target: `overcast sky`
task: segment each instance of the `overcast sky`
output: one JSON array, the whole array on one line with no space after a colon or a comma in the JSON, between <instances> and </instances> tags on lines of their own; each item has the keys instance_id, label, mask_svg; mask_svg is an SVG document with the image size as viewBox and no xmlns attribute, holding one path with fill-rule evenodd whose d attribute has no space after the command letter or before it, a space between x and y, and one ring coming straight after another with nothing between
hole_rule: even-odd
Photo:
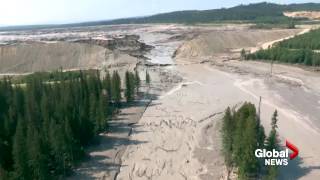
<instances>
[{"instance_id":1,"label":"overcast sky","mask_svg":"<svg viewBox=\"0 0 320 180\"><path fill-rule=\"evenodd\" d=\"M235 0L0 0L0 26L7 25L47 24L79 22L98 20L103 20L127 17L140 16L172 11L179 10L199 9L200 10L234 6L240 4L245 4L257 2L262 2L258 0L241 0L243 1ZM269 0L269 2L274 2L284 4L290 3L315 2L320 2L320 0Z\"/></svg>"}]
</instances>

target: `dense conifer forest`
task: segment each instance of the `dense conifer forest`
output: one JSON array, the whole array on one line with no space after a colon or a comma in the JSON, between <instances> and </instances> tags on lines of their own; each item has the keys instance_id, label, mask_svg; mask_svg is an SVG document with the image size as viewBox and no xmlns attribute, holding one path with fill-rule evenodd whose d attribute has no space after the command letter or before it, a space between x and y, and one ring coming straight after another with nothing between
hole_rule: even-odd
<instances>
[{"instance_id":1,"label":"dense conifer forest","mask_svg":"<svg viewBox=\"0 0 320 180\"><path fill-rule=\"evenodd\" d=\"M317 51L320 50L320 29L316 29L309 32L305 34L296 36L296 37L285 40L277 44L270 48L264 50L262 49L254 53L244 54L242 52L241 56L248 60L267 60L283 62L283 63L302 64L309 66L320 66L320 53Z\"/></svg>"},{"instance_id":2,"label":"dense conifer forest","mask_svg":"<svg viewBox=\"0 0 320 180\"><path fill-rule=\"evenodd\" d=\"M259 177L263 176L264 179L276 179L278 173L277 168L272 166L268 167L264 167L261 161L256 157L254 153L257 148L270 150L279 148L279 142L276 129L277 127L277 111L273 114L271 125L272 129L268 137L266 137L264 129L260 123L259 114L257 114L256 109L254 105L250 103L245 103L237 110L227 108L227 109L223 118L222 130L223 152L224 158L229 172L234 168L236 168L239 179L247 180L248 179L256 179Z\"/></svg>"},{"instance_id":3,"label":"dense conifer forest","mask_svg":"<svg viewBox=\"0 0 320 180\"><path fill-rule=\"evenodd\" d=\"M74 166L84 157L85 153L84 149L91 144L93 140L100 132L105 132L108 128L108 119L113 116L121 105L122 97L121 79L119 75L115 70L110 76L109 72L102 80L98 71L94 71L90 73L78 71L74 72L37 73L18 79L25 84L18 84L14 83L17 79L7 78L0 80L0 179L38 180L59 179L69 174ZM140 81L137 73L128 73L131 79L127 79L130 91L126 91L126 97L130 96L130 101L134 100ZM46 83L51 79L51 83Z\"/></svg>"}]
</instances>

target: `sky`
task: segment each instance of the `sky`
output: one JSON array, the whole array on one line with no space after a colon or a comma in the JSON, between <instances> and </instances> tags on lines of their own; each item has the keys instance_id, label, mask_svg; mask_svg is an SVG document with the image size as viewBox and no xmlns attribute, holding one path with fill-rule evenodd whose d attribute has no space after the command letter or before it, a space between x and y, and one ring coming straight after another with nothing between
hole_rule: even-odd
<instances>
[{"instance_id":1,"label":"sky","mask_svg":"<svg viewBox=\"0 0 320 180\"><path fill-rule=\"evenodd\" d=\"M195 10L214 9L224 7L230 7L242 4L246 4L259 2L267 0L187 0L0 0L0 26L22 25L41 24L58 24L90 21L114 19L128 17L144 16L158 13L175 11L178 10ZM279 4L297 3L310 2L311 0L268 0L268 2L281 3ZM315 2L320 2L320 0L313 0Z\"/></svg>"}]
</instances>

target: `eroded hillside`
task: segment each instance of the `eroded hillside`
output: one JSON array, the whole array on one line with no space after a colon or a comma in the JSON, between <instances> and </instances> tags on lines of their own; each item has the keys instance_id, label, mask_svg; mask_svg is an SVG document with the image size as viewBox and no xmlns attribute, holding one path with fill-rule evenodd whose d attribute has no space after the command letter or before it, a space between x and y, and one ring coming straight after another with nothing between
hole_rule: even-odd
<instances>
[{"instance_id":1,"label":"eroded hillside","mask_svg":"<svg viewBox=\"0 0 320 180\"><path fill-rule=\"evenodd\" d=\"M144 54L151 50L153 47L139 41L139 36L135 35L119 35L117 36L89 37L54 37L50 38L33 40L33 39L22 40L20 39L6 42L0 46L0 73L24 73L40 71L48 71L56 70L60 68L67 69L84 69L101 68L106 65L120 66L124 64L137 63L137 58L144 58Z\"/></svg>"}]
</instances>

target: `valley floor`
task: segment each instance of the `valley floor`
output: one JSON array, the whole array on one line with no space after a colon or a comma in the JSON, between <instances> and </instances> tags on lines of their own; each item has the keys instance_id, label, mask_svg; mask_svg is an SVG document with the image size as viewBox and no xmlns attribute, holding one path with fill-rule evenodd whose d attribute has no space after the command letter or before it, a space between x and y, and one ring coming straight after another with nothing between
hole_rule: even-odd
<instances>
[{"instance_id":1,"label":"valley floor","mask_svg":"<svg viewBox=\"0 0 320 180\"><path fill-rule=\"evenodd\" d=\"M117 52L113 57L110 63L119 62L120 59L129 64L131 68L137 66L143 74L147 68L150 73L152 81L152 101L145 110L145 105L122 110L117 120L113 120L110 133L101 135L102 140L100 145L89 150L91 158L76 170L75 179L160 180L204 180L223 179L225 175L224 161L221 155L221 138L220 134L221 120L224 111L228 106L233 107L247 101L258 105L260 97L262 98L261 109L261 119L268 135L270 127L272 113L277 109L279 113L279 137L283 146L286 139L296 145L300 151L299 158L289 162L289 166L281 168L280 179L307 179L314 180L320 178L320 146L317 142L320 138L320 73L288 65L275 64L270 77L270 64L263 62L240 61L238 51L244 48L253 50L273 43L280 39L286 38L302 32L307 32L307 28L292 30L279 29L273 30L254 30L243 25L205 26L199 27L195 26L187 27L176 25L157 25L155 26L144 26L140 28L129 28L121 33L129 33L138 34L145 43L156 47L145 57L149 58L149 65L137 64L136 60L126 56L119 58Z\"/></svg>"},{"instance_id":2,"label":"valley floor","mask_svg":"<svg viewBox=\"0 0 320 180\"><path fill-rule=\"evenodd\" d=\"M279 113L279 137L283 146L286 139L297 146L300 151L299 158L289 162L289 166L280 168L280 179L317 179L320 175L320 145L316 142L320 137L319 111L320 107L320 78L319 73L307 71L300 68L287 65L274 64L273 75L270 77L270 64L261 62L252 62L235 60L223 61L219 58L207 59L206 63L198 63L190 59L183 58L180 62L178 57L174 66L170 68L183 78L182 82L177 84L173 89L160 95L147 109L138 123L137 127L133 129L132 139L136 141L143 141L148 143L133 145L129 145L122 159L122 165L117 179L121 180L132 179L136 180L153 179L183 179L202 179L206 180L217 179L223 179L225 173L221 151L219 128L223 111L229 106L233 107L247 101L254 103L258 106L260 97L262 98L261 111L262 123L266 129L267 135L270 129L271 115L277 109Z\"/></svg>"}]
</instances>

